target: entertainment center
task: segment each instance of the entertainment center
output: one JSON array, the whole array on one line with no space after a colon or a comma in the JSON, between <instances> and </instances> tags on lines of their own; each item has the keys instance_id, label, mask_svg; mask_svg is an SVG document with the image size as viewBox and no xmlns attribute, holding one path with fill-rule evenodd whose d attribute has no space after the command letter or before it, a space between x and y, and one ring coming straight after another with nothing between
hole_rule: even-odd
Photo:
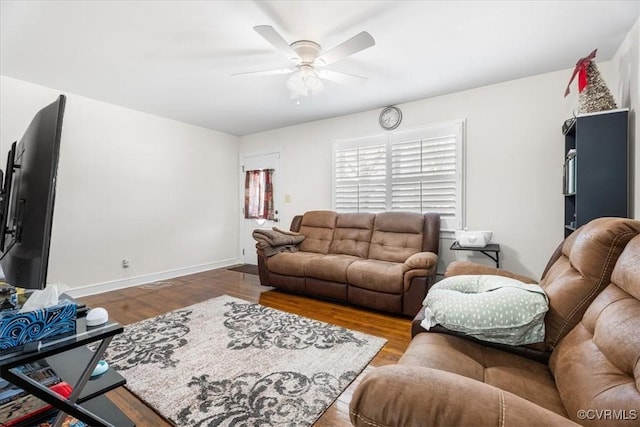
<instances>
[{"instance_id":1,"label":"entertainment center","mask_svg":"<svg viewBox=\"0 0 640 427\"><path fill-rule=\"evenodd\" d=\"M53 426L62 426L69 414L89 426L106 427L131 427L135 424L102 394L125 384L126 380L113 369L104 370L106 363L101 359L114 336L123 332L123 326L106 319L99 325L88 321L85 307L78 308L76 301L66 296L55 305L43 304L22 312L13 292L6 292L11 296L3 302L3 308L0 312L0 375L4 380L0 389L6 396L0 402L0 425L27 426L54 418ZM24 288L39 291L46 287L59 154L66 97L61 94L57 100L41 109L34 117L20 141L12 144L7 156L7 165L4 174L0 173L0 263L6 284L2 289ZM28 368L30 364L43 366L50 375L45 381ZM97 345L95 350L88 349L87 344ZM52 405L47 408L38 399Z\"/></svg>"}]
</instances>

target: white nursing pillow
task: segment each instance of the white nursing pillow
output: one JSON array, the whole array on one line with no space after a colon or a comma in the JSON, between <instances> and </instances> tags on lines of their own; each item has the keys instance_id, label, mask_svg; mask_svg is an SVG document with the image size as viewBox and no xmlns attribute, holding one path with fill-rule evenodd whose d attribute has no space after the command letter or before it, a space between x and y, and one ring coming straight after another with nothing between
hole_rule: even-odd
<instances>
[{"instance_id":1,"label":"white nursing pillow","mask_svg":"<svg viewBox=\"0 0 640 427\"><path fill-rule=\"evenodd\" d=\"M520 345L544 341L544 316L548 309L548 299L542 288L537 285L526 284L520 281L506 277L493 275L460 275L443 279L434 285L429 291L423 303L425 307L425 318L421 324L427 330L434 325L439 324L451 330L459 331L483 340L513 345Z\"/></svg>"}]
</instances>

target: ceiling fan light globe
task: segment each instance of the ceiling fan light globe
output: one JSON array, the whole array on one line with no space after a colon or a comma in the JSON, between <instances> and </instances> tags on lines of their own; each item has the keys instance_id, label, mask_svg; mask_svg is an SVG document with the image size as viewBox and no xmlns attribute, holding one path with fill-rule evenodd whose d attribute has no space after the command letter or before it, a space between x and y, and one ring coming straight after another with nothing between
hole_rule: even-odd
<instances>
[{"instance_id":1,"label":"ceiling fan light globe","mask_svg":"<svg viewBox=\"0 0 640 427\"><path fill-rule=\"evenodd\" d=\"M300 72L295 72L287 79L286 84L287 88L291 90L304 85L302 81L302 79L299 73Z\"/></svg>"},{"instance_id":2,"label":"ceiling fan light globe","mask_svg":"<svg viewBox=\"0 0 640 427\"><path fill-rule=\"evenodd\" d=\"M303 76L300 72L296 72L288 79L286 83L286 87L290 90L292 99L297 98L300 96L308 96L309 91L303 80Z\"/></svg>"},{"instance_id":3,"label":"ceiling fan light globe","mask_svg":"<svg viewBox=\"0 0 640 427\"><path fill-rule=\"evenodd\" d=\"M313 74L308 76L303 77L303 80L306 87L311 90L314 91L323 86L321 81L320 80L317 75Z\"/></svg>"},{"instance_id":4,"label":"ceiling fan light globe","mask_svg":"<svg viewBox=\"0 0 640 427\"><path fill-rule=\"evenodd\" d=\"M299 66L299 72L297 73L300 77L301 83L314 94L317 93L323 89L323 85L318 75L315 71L312 66L304 64L304 65Z\"/></svg>"}]
</instances>

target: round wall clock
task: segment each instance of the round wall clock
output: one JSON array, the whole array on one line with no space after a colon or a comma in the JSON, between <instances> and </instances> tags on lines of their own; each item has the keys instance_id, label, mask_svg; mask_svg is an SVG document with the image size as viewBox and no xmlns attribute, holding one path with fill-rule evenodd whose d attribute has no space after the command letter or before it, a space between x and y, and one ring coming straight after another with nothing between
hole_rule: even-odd
<instances>
[{"instance_id":1,"label":"round wall clock","mask_svg":"<svg viewBox=\"0 0 640 427\"><path fill-rule=\"evenodd\" d=\"M402 119L402 114L401 110L397 107L393 106L388 106L383 109L380 114L379 121L381 127L387 130L392 130L398 127Z\"/></svg>"}]
</instances>

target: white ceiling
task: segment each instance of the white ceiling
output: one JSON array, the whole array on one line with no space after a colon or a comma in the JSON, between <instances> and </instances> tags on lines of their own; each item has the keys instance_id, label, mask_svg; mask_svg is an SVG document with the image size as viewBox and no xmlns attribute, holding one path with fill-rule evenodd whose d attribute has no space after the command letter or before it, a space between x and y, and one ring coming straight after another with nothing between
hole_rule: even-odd
<instances>
[{"instance_id":1,"label":"white ceiling","mask_svg":"<svg viewBox=\"0 0 640 427\"><path fill-rule=\"evenodd\" d=\"M0 1L0 74L142 111L236 135L240 135L397 104L538 74L570 68L581 57L598 47L597 62L610 59L640 15L639 0L619 1L197 1ZM257 25L272 25L289 43L301 39L315 40L326 50L365 30L376 40L375 46L330 65L327 69L369 77L364 86L347 86L325 81L326 91L312 97L300 98L300 106L290 99L285 84L288 75L230 77L233 73L289 67L290 62L252 29Z\"/></svg>"}]
</instances>

